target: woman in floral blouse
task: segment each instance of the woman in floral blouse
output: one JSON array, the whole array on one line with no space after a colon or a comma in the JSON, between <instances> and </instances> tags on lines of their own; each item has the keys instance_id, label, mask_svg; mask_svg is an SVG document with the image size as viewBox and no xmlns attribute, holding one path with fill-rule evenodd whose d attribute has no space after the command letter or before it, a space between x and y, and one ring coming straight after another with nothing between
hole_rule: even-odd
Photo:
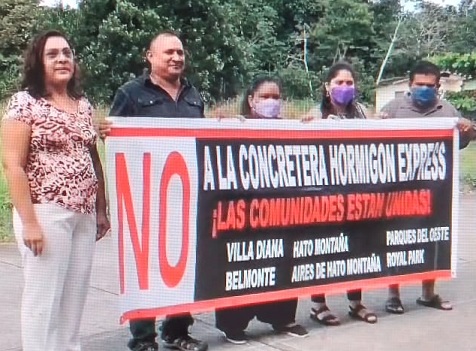
<instances>
[{"instance_id":1,"label":"woman in floral blouse","mask_svg":"<svg viewBox=\"0 0 476 351\"><path fill-rule=\"evenodd\" d=\"M107 218L103 173L96 146L97 137L92 122L92 107L79 88L78 69L71 46L63 33L49 30L33 39L25 55L22 90L12 96L3 120L1 139L3 152L2 159L14 209L13 217L15 234L23 260L25 281L21 309L22 343L24 351L51 351L80 350L79 329L89 284L95 241L104 236L111 226Z\"/></svg>"}]
</instances>

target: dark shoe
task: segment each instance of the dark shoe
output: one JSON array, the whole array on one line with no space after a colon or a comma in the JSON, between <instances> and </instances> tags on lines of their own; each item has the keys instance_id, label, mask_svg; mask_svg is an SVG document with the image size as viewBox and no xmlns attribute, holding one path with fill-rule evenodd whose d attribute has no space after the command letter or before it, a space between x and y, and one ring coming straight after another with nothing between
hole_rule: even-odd
<instances>
[{"instance_id":1,"label":"dark shoe","mask_svg":"<svg viewBox=\"0 0 476 351\"><path fill-rule=\"evenodd\" d=\"M336 326L340 325L340 321L338 317L331 313L328 307L327 306L323 306L317 310L311 307L310 318L313 320L323 325L328 326ZM320 318L319 317L320 313L321 314L328 311L329 312L324 317Z\"/></svg>"},{"instance_id":2,"label":"dark shoe","mask_svg":"<svg viewBox=\"0 0 476 351\"><path fill-rule=\"evenodd\" d=\"M234 344L239 345L246 344L248 339L247 338L245 332L242 330L230 330L226 331L222 331L227 341Z\"/></svg>"},{"instance_id":3,"label":"dark shoe","mask_svg":"<svg viewBox=\"0 0 476 351\"><path fill-rule=\"evenodd\" d=\"M135 347L130 350L134 351L158 351L159 349L159 347L157 343L155 342L139 342L139 343L135 345Z\"/></svg>"},{"instance_id":4,"label":"dark shoe","mask_svg":"<svg viewBox=\"0 0 476 351\"><path fill-rule=\"evenodd\" d=\"M188 335L186 335L173 339L165 337L163 341L165 347L182 351L206 351L208 348L208 343L195 339Z\"/></svg>"},{"instance_id":5,"label":"dark shoe","mask_svg":"<svg viewBox=\"0 0 476 351\"><path fill-rule=\"evenodd\" d=\"M452 306L449 301L446 301L442 299L439 295L435 295L429 300L423 300L421 297L416 300L416 303L423 306L428 307L434 308L447 311L452 310Z\"/></svg>"},{"instance_id":6,"label":"dark shoe","mask_svg":"<svg viewBox=\"0 0 476 351\"><path fill-rule=\"evenodd\" d=\"M295 325L287 326L273 326L273 329L277 332L281 333L285 333L291 336L303 338L308 336L308 331L302 326L298 324L293 324Z\"/></svg>"},{"instance_id":7,"label":"dark shoe","mask_svg":"<svg viewBox=\"0 0 476 351\"><path fill-rule=\"evenodd\" d=\"M386 302L385 309L388 313L397 314L403 314L404 312L404 308L400 299L401 298L395 297L390 297Z\"/></svg>"},{"instance_id":8,"label":"dark shoe","mask_svg":"<svg viewBox=\"0 0 476 351\"><path fill-rule=\"evenodd\" d=\"M364 305L360 304L357 307L353 308L349 305L350 312L349 310L349 315L351 318L367 322L368 323L373 324L377 323L377 318L376 314L367 309Z\"/></svg>"}]
</instances>

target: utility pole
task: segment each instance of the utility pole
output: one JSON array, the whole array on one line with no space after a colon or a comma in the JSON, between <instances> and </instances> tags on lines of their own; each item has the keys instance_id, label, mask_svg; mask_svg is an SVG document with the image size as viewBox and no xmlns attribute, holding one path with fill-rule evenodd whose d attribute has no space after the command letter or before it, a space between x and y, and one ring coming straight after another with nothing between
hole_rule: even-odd
<instances>
[{"instance_id":1,"label":"utility pole","mask_svg":"<svg viewBox=\"0 0 476 351\"><path fill-rule=\"evenodd\" d=\"M398 35L398 31L403 21L403 17L404 16L400 15L390 44L385 57L380 67L379 73L376 82L376 86L378 86L382 78L384 69L390 56L392 51Z\"/></svg>"},{"instance_id":2,"label":"utility pole","mask_svg":"<svg viewBox=\"0 0 476 351\"><path fill-rule=\"evenodd\" d=\"M308 69L307 58L307 39L308 41L306 30L306 24L304 24L303 27L303 61L306 73L307 73L308 77L309 77L309 67ZM310 78L309 79L308 82L311 95L313 94L313 88L311 79Z\"/></svg>"}]
</instances>

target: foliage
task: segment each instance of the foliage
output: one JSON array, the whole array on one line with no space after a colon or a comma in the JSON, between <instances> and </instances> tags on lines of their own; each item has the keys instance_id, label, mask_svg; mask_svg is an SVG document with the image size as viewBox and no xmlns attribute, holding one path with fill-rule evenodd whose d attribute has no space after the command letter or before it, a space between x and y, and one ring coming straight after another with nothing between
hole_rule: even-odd
<instances>
[{"instance_id":1,"label":"foliage","mask_svg":"<svg viewBox=\"0 0 476 351\"><path fill-rule=\"evenodd\" d=\"M11 56L5 57L0 52L0 68L1 66L0 75L0 99L11 95L18 89L20 76L20 68L21 56Z\"/></svg>"},{"instance_id":2,"label":"foliage","mask_svg":"<svg viewBox=\"0 0 476 351\"><path fill-rule=\"evenodd\" d=\"M456 58L447 57L439 62L445 67L452 66L451 71L460 72L473 71L473 64L463 60L475 61L471 51L476 45L476 9L471 0L462 0L458 7L440 6L428 1L412 0L417 10L412 12L404 11L401 0L329 0L317 1L295 0L178 0L171 2L155 0L81 0L77 9L58 6L53 8L38 7L38 0L2 0L0 6L0 97L7 95L16 89L21 65L21 54L32 35L42 29L53 28L62 30L71 38L83 69L88 96L95 101L109 103L118 87L126 81L142 73L145 64L144 55L151 38L160 30L172 29L180 32L188 50L187 76L200 90L208 102L217 102L237 96L257 73L268 73L282 77L287 95L298 99L318 98L323 74L337 60L344 59L354 63L359 74L359 90L364 101L371 104L374 98L375 80L388 49L398 22L402 22L384 70L384 78L406 75L409 67L416 59L442 55L446 52L469 55Z\"/></svg>"},{"instance_id":3,"label":"foliage","mask_svg":"<svg viewBox=\"0 0 476 351\"><path fill-rule=\"evenodd\" d=\"M467 187L473 190L476 188L476 162L473 161L476 159L476 144L470 143L466 148L460 151L460 173L459 177L462 182L463 180L463 187Z\"/></svg>"},{"instance_id":4,"label":"foliage","mask_svg":"<svg viewBox=\"0 0 476 351\"><path fill-rule=\"evenodd\" d=\"M36 11L38 8L38 0L3 0L0 3L0 49L4 52L9 52L15 55L21 54L31 36L32 29L36 22Z\"/></svg>"},{"instance_id":5,"label":"foliage","mask_svg":"<svg viewBox=\"0 0 476 351\"><path fill-rule=\"evenodd\" d=\"M371 48L375 43L373 39L373 17L369 9L368 5L362 2L353 0L330 0L326 3L324 15L313 25L310 39L319 55L314 56L312 64L314 69L330 63L328 58L332 58L332 62L349 57L365 57Z\"/></svg>"},{"instance_id":6,"label":"foliage","mask_svg":"<svg viewBox=\"0 0 476 351\"><path fill-rule=\"evenodd\" d=\"M472 90L473 91L449 92L446 97L447 100L467 118L476 119L476 91Z\"/></svg>"},{"instance_id":7,"label":"foliage","mask_svg":"<svg viewBox=\"0 0 476 351\"><path fill-rule=\"evenodd\" d=\"M0 3L0 99L9 95L17 89L21 64L21 56L27 44L31 37L37 18L35 12L38 7L38 0L2 0Z\"/></svg>"},{"instance_id":8,"label":"foliage","mask_svg":"<svg viewBox=\"0 0 476 351\"><path fill-rule=\"evenodd\" d=\"M463 54L450 52L445 54L433 57L432 61L439 66L442 70L446 70L460 75L465 79L470 80L476 78L476 53L465 53ZM476 91L470 90L471 91L454 92L448 93L446 97L465 117L476 119Z\"/></svg>"},{"instance_id":9,"label":"foliage","mask_svg":"<svg viewBox=\"0 0 476 351\"><path fill-rule=\"evenodd\" d=\"M81 49L80 58L86 72L86 88L89 96L98 102L110 100L119 86L128 80L140 74L144 65L144 55L148 42L155 32L150 29L155 26L158 31L162 29L160 25L165 20L154 11L146 8L140 8L128 1L118 0L114 7L109 7L110 12L100 11L96 12L98 1L84 1L80 6L80 16L82 20L97 24L97 27L80 29L79 36ZM96 40L84 40L90 36L94 36Z\"/></svg>"},{"instance_id":10,"label":"foliage","mask_svg":"<svg viewBox=\"0 0 476 351\"><path fill-rule=\"evenodd\" d=\"M49 18L51 22L79 23L77 27L68 26L70 36L75 38L78 53L86 73L86 88L89 96L98 102L109 102L117 88L128 80L142 73L145 63L145 53L151 39L161 30L170 29L179 32L188 50L188 78L200 87L208 101L217 96L226 97L235 95L240 84L241 77L244 73L242 57L245 56L234 29L227 20L226 15L230 15L218 0L185 0L168 3L154 1L112 0L82 0L78 11L70 10ZM74 20L65 21L64 17L73 13Z\"/></svg>"},{"instance_id":11,"label":"foliage","mask_svg":"<svg viewBox=\"0 0 476 351\"><path fill-rule=\"evenodd\" d=\"M451 43L451 51L458 53L471 53L476 46L476 9L472 0L462 0L456 10L455 8L453 19L449 24L448 35L448 42Z\"/></svg>"},{"instance_id":12,"label":"foliage","mask_svg":"<svg viewBox=\"0 0 476 351\"><path fill-rule=\"evenodd\" d=\"M408 17L403 28L404 33L402 41L407 51L413 52L416 58L426 58L436 54L448 48L449 44L448 37L449 25L454 17L454 13L448 8L443 7L428 1L419 1L417 5L417 11L414 16Z\"/></svg>"},{"instance_id":13,"label":"foliage","mask_svg":"<svg viewBox=\"0 0 476 351\"><path fill-rule=\"evenodd\" d=\"M451 52L449 52L442 55L434 56L431 60L436 64L443 70L447 70L453 73L459 74L465 78L470 79L476 76L476 53L467 53L463 54Z\"/></svg>"},{"instance_id":14,"label":"foliage","mask_svg":"<svg viewBox=\"0 0 476 351\"><path fill-rule=\"evenodd\" d=\"M290 99L300 99L311 96L318 99L320 98L320 94L321 78L316 72L307 72L303 69L290 66L291 67L284 68L279 71L279 75L282 81L285 88L285 96ZM311 82L311 86L309 86L309 82Z\"/></svg>"}]
</instances>

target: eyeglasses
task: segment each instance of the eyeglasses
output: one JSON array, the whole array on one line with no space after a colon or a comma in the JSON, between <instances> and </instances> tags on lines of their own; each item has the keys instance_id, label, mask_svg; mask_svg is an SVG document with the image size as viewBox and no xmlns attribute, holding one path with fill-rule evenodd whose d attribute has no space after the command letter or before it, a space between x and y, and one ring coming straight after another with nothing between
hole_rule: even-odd
<instances>
[{"instance_id":1,"label":"eyeglasses","mask_svg":"<svg viewBox=\"0 0 476 351\"><path fill-rule=\"evenodd\" d=\"M72 59L74 56L74 52L72 49L68 48L65 48L61 50L55 49L48 50L45 54L45 56L49 59L55 59L61 54L68 59Z\"/></svg>"}]
</instances>

